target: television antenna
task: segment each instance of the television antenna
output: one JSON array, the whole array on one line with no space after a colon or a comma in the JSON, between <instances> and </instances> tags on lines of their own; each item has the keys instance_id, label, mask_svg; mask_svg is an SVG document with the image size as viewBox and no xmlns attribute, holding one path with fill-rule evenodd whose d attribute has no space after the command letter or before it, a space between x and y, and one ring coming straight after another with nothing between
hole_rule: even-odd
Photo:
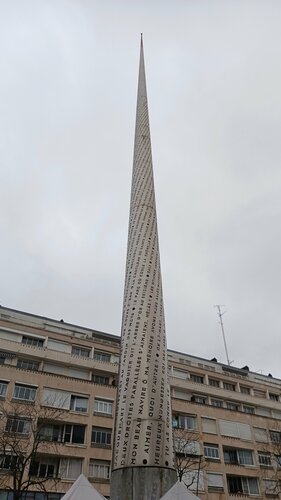
<instances>
[{"instance_id":1,"label":"television antenna","mask_svg":"<svg viewBox=\"0 0 281 500\"><path fill-rule=\"evenodd\" d=\"M222 305L221 305L218 304L213 306L217 309L217 313L219 318L219 325L220 323L222 333L225 351L226 354L227 364L230 366L233 361L230 361L229 357L228 352L225 335L223 320L222 318L226 311L222 311L221 307L222 308L226 306Z\"/></svg>"}]
</instances>

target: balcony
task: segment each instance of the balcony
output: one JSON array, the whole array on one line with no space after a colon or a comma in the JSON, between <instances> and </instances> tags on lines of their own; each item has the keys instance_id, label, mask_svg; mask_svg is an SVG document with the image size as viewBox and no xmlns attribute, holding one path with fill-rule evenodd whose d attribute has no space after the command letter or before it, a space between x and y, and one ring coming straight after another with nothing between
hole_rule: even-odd
<instances>
[{"instance_id":1,"label":"balcony","mask_svg":"<svg viewBox=\"0 0 281 500\"><path fill-rule=\"evenodd\" d=\"M5 339L1 339L1 350L4 351L28 358L33 357L45 361L51 361L59 364L63 364L79 368L83 367L83 369L95 370L109 374L114 375L118 374L118 363L114 363L96 360L96 359L77 356L67 353L57 351L43 347L34 346L23 344L19 342L12 341Z\"/></svg>"}]
</instances>

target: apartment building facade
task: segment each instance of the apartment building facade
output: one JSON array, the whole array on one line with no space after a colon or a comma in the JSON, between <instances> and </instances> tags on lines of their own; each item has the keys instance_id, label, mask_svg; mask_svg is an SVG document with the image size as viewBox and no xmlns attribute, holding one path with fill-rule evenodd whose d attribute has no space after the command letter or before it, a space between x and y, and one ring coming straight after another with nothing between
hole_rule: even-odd
<instances>
[{"instance_id":1,"label":"apartment building facade","mask_svg":"<svg viewBox=\"0 0 281 500\"><path fill-rule=\"evenodd\" d=\"M0 306L0 404L2 409L3 437L16 436L30 447L34 438L32 421L37 420L41 440L25 474L44 482L45 496L38 491L38 485L30 486L27 500L58 500L82 472L106 498L110 496L110 471L112 451L120 340L117 336L6 308ZM178 467L183 467L183 480L203 499L210 500L240 497L266 499L279 497L278 475L281 464L281 380L251 372L248 367L238 368L218 363L214 358L210 361L169 350L169 364L175 445ZM8 500L7 484L11 480L12 452L0 450L0 499Z\"/></svg>"}]
</instances>

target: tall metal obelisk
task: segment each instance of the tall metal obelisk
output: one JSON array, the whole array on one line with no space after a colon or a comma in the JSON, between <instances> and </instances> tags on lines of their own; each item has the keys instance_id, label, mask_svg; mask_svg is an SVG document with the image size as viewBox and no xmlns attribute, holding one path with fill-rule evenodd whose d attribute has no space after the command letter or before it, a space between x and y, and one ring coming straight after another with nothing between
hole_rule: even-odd
<instances>
[{"instance_id":1,"label":"tall metal obelisk","mask_svg":"<svg viewBox=\"0 0 281 500\"><path fill-rule=\"evenodd\" d=\"M141 42L137 104L133 169L128 242L121 339L121 352L118 395L111 487L111 500L159 500L176 481L176 473L173 467L173 455L170 395L167 372L167 354L158 239L150 134L142 39Z\"/></svg>"}]
</instances>

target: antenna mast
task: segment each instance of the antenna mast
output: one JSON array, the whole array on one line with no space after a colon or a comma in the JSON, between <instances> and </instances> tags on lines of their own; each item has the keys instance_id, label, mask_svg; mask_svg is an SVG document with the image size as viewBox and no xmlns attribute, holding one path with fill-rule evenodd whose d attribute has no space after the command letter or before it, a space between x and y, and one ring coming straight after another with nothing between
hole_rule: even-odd
<instances>
[{"instance_id":1,"label":"antenna mast","mask_svg":"<svg viewBox=\"0 0 281 500\"><path fill-rule=\"evenodd\" d=\"M226 311L222 312L221 309L221 307L226 307L222 305L216 305L213 307L217 308L217 313L219 317L219 321L221 328L223 339L225 350L227 360L227 364L230 365L231 365L231 363L229 359L227 347L224 328L222 317L224 313L225 314Z\"/></svg>"}]
</instances>

